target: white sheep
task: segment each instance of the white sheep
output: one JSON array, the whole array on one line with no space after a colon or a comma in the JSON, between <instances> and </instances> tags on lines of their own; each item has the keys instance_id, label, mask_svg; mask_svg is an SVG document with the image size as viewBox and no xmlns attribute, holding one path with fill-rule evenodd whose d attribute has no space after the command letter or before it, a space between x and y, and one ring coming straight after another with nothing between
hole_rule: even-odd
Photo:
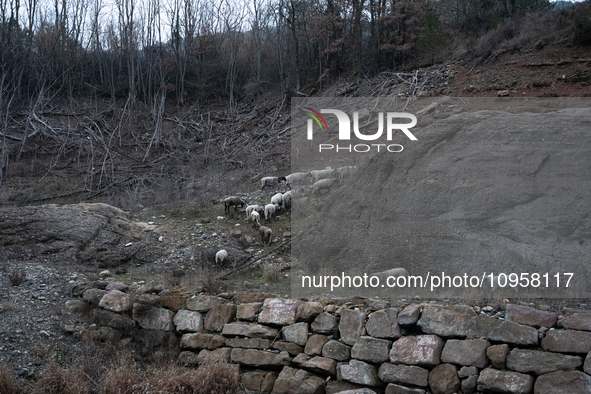
<instances>
[{"instance_id":1,"label":"white sheep","mask_svg":"<svg viewBox=\"0 0 591 394\"><path fill-rule=\"evenodd\" d=\"M247 206L245 212L246 210L246 215L247 221L250 217L250 213L254 211L257 211L258 205L254 204L255 205L249 205Z\"/></svg>"},{"instance_id":2,"label":"white sheep","mask_svg":"<svg viewBox=\"0 0 591 394\"><path fill-rule=\"evenodd\" d=\"M335 172L336 171L329 167L325 168L327 169L321 170L315 170L308 172L311 176L314 183L322 179L328 179L333 178Z\"/></svg>"},{"instance_id":3,"label":"white sheep","mask_svg":"<svg viewBox=\"0 0 591 394\"><path fill-rule=\"evenodd\" d=\"M371 274L371 276L375 276L379 278L381 283L389 285L395 284L397 279L391 279L394 278L403 277L408 278L409 275L407 270L404 268L394 268L388 270L376 273Z\"/></svg>"},{"instance_id":4,"label":"white sheep","mask_svg":"<svg viewBox=\"0 0 591 394\"><path fill-rule=\"evenodd\" d=\"M313 188L313 193L315 194L320 192L320 191L325 189L328 190L336 183L338 183L338 179L322 179L314 183Z\"/></svg>"},{"instance_id":5,"label":"white sheep","mask_svg":"<svg viewBox=\"0 0 591 394\"><path fill-rule=\"evenodd\" d=\"M284 208L287 209L291 208L292 193L290 190L282 195L282 199Z\"/></svg>"},{"instance_id":6,"label":"white sheep","mask_svg":"<svg viewBox=\"0 0 591 394\"><path fill-rule=\"evenodd\" d=\"M297 172L288 175L284 178L286 178L286 187L291 189L292 185L305 185L309 183L310 183L311 177L312 177L310 173L301 172Z\"/></svg>"},{"instance_id":7,"label":"white sheep","mask_svg":"<svg viewBox=\"0 0 591 394\"><path fill-rule=\"evenodd\" d=\"M286 181L286 177L263 177L261 180L261 190L263 190L266 186L273 187L279 185L281 181Z\"/></svg>"},{"instance_id":8,"label":"white sheep","mask_svg":"<svg viewBox=\"0 0 591 394\"><path fill-rule=\"evenodd\" d=\"M277 206L273 204L267 204L266 206L265 204L265 209L264 213L265 217L265 222L271 221L275 216L277 208Z\"/></svg>"},{"instance_id":9,"label":"white sheep","mask_svg":"<svg viewBox=\"0 0 591 394\"><path fill-rule=\"evenodd\" d=\"M271 199L271 204L277 205L279 208L280 209L283 205L283 197L282 193L278 193L274 195L273 195Z\"/></svg>"},{"instance_id":10,"label":"white sheep","mask_svg":"<svg viewBox=\"0 0 591 394\"><path fill-rule=\"evenodd\" d=\"M217 252L215 256L215 261L216 265L221 267L228 258L228 252L224 249L222 249Z\"/></svg>"},{"instance_id":11,"label":"white sheep","mask_svg":"<svg viewBox=\"0 0 591 394\"><path fill-rule=\"evenodd\" d=\"M249 218L252 223L254 229L260 227L260 216L258 212L256 211L252 211Z\"/></svg>"},{"instance_id":12,"label":"white sheep","mask_svg":"<svg viewBox=\"0 0 591 394\"><path fill-rule=\"evenodd\" d=\"M269 245L271 244L272 236L272 230L269 228L264 226L260 226L259 229L259 233L261 236L261 241L264 246L266 244Z\"/></svg>"}]
</instances>

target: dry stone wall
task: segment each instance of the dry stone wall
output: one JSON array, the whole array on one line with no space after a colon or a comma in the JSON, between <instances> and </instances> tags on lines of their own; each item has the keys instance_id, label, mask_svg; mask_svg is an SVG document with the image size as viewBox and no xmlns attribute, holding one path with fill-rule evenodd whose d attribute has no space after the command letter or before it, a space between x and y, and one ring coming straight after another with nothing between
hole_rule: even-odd
<instances>
[{"instance_id":1,"label":"dry stone wall","mask_svg":"<svg viewBox=\"0 0 591 394\"><path fill-rule=\"evenodd\" d=\"M141 287L132 295L122 283L109 280L74 285L73 293L82 298L67 303L72 310L80 310L83 303L92 309L96 323L81 334L84 339L111 341L136 341L149 348L164 346L178 350L178 362L189 367L212 362L232 363L240 372L245 393L331 393L442 394L488 392L503 393L591 393L591 311L568 310L559 314L524 305L506 304L504 308L438 305L434 303L411 304L367 299L320 299L313 301L263 297L252 294L243 296L221 295L193 295L183 288L166 289L158 283L150 283Z\"/></svg>"}]
</instances>

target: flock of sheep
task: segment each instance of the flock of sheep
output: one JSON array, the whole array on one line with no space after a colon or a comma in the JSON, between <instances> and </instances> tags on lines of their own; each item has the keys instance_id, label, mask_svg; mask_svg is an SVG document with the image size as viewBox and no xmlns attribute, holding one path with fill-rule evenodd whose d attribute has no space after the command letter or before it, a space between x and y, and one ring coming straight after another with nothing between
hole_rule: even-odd
<instances>
[{"instance_id":1,"label":"flock of sheep","mask_svg":"<svg viewBox=\"0 0 591 394\"><path fill-rule=\"evenodd\" d=\"M263 245L270 245L273 233L269 227L261 225L261 218L264 217L266 224L273 220L280 211L290 209L292 204L292 189L295 187L304 187L312 185L312 190L314 194L318 193L323 190L328 190L336 183L353 174L357 168L356 166L348 166L335 169L328 167L322 170L315 170L308 172L297 172L283 177L265 177L261 179L261 191L268 187L281 187L282 183L285 183L285 187L290 190L284 193L276 193L271 198L270 203L263 205L249 205L241 198L237 196L231 196L224 199L223 201L225 212L230 213L230 209L233 205L236 213L238 211L238 207L243 208L245 205L246 218L258 232L261 237L261 241ZM224 248L216 253L215 262L217 266L222 266L228 258L228 253Z\"/></svg>"}]
</instances>

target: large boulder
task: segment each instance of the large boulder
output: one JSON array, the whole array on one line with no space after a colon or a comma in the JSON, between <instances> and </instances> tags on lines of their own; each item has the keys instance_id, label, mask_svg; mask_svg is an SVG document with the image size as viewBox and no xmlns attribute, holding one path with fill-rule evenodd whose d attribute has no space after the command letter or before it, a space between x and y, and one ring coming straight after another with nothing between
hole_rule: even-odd
<instances>
[{"instance_id":1,"label":"large boulder","mask_svg":"<svg viewBox=\"0 0 591 394\"><path fill-rule=\"evenodd\" d=\"M583 357L567 355L558 353L546 352L536 350L514 349L509 354L506 360L507 369L523 373L530 373L536 375L546 374L552 372L574 370L583 364Z\"/></svg>"},{"instance_id":2,"label":"large boulder","mask_svg":"<svg viewBox=\"0 0 591 394\"><path fill-rule=\"evenodd\" d=\"M394 342L389 355L390 360L394 365L399 363L411 365L428 366L433 367L440 363L440 358L444 343L442 339L434 335L420 335L416 336L405 336Z\"/></svg>"},{"instance_id":3,"label":"large boulder","mask_svg":"<svg viewBox=\"0 0 591 394\"><path fill-rule=\"evenodd\" d=\"M128 212L104 203L80 203L66 205L21 206L17 208L7 207L0 208L0 238L6 253L18 255L26 250L41 254L49 253L60 256L61 260L97 265L102 268L120 266L122 262L141 263L152 262L162 255L159 246L152 241L151 236L154 226L132 221Z\"/></svg>"},{"instance_id":4,"label":"large boulder","mask_svg":"<svg viewBox=\"0 0 591 394\"><path fill-rule=\"evenodd\" d=\"M297 311L299 306L305 302L300 300L276 298L266 298L263 304L263 308L258 317L259 323L283 326L295 323L297 318Z\"/></svg>"},{"instance_id":5,"label":"large boulder","mask_svg":"<svg viewBox=\"0 0 591 394\"><path fill-rule=\"evenodd\" d=\"M547 374L538 377L535 383L534 390L534 394L544 394L548 393L557 394L587 394L591 393L591 377L583 372L577 371L559 371Z\"/></svg>"}]
</instances>

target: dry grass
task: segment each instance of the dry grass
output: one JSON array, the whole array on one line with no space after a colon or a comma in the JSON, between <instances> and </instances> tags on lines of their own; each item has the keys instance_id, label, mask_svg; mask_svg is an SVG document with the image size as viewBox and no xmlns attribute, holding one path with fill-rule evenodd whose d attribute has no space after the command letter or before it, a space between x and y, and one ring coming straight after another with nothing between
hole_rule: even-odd
<instances>
[{"instance_id":1,"label":"dry grass","mask_svg":"<svg viewBox=\"0 0 591 394\"><path fill-rule=\"evenodd\" d=\"M127 360L123 360L106 372L103 378L103 394L134 394L141 383L142 377L136 368Z\"/></svg>"},{"instance_id":2,"label":"dry grass","mask_svg":"<svg viewBox=\"0 0 591 394\"><path fill-rule=\"evenodd\" d=\"M5 364L0 364L0 393L5 394L17 394L22 392L21 386L14 376Z\"/></svg>"},{"instance_id":3,"label":"dry grass","mask_svg":"<svg viewBox=\"0 0 591 394\"><path fill-rule=\"evenodd\" d=\"M85 394L90 393L90 389L83 371L77 367L64 368L52 362L47 370L40 375L33 387L33 394Z\"/></svg>"},{"instance_id":4,"label":"dry grass","mask_svg":"<svg viewBox=\"0 0 591 394\"><path fill-rule=\"evenodd\" d=\"M145 372L141 373L129 362L123 362L109 370L104 376L101 394L238 394L240 387L237 370L227 363L219 363L203 365L196 370L170 364L166 366L161 365L149 367Z\"/></svg>"}]
</instances>

